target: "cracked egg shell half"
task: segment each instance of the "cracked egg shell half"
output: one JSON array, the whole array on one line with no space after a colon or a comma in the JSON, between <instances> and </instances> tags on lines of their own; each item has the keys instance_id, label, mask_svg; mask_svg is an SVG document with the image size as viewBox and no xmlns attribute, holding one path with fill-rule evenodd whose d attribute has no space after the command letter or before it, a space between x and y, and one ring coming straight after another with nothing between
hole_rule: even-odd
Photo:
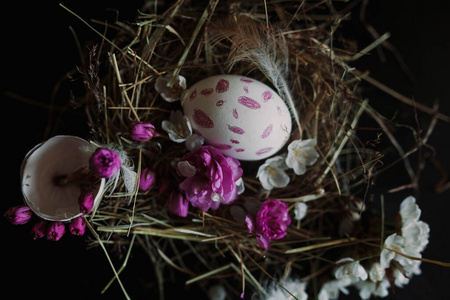
<instances>
[{"instance_id":1,"label":"cracked egg shell half","mask_svg":"<svg viewBox=\"0 0 450 300\"><path fill-rule=\"evenodd\" d=\"M67 176L74 173L81 168L88 168L89 159L93 152L88 141L75 136L59 135L51 138L37 145L26 155L21 166L22 190L25 202L38 217L50 221L56 221L67 222L81 215L78 200L81 193L79 185L71 184L64 186L60 186L56 184L54 179L59 176ZM105 185L105 180L101 179L93 188L92 192L95 195L94 206L99 202Z\"/></svg>"}]
</instances>

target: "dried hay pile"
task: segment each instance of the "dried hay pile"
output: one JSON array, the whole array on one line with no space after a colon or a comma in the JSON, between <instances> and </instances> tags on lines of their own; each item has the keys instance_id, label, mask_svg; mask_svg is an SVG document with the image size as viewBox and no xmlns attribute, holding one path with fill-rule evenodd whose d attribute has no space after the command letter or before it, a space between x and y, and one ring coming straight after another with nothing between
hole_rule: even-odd
<instances>
[{"instance_id":1,"label":"dried hay pile","mask_svg":"<svg viewBox=\"0 0 450 300\"><path fill-rule=\"evenodd\" d=\"M169 6L158 5L149 0L133 23L104 24L104 32L114 32L114 38L107 38L100 32L101 42L91 50L87 65L79 67L87 87L87 94L76 99L76 105L84 107L89 121L91 140L104 145L116 144L127 153L138 174L146 167L157 173L155 185L144 193L137 188L130 194L118 188L111 194L105 193L100 205L87 217L94 237L93 245L99 244L111 255L129 255L133 247L142 247L152 260L159 282L161 299L164 293L162 288L169 272L182 272L189 276L188 284L196 284L206 289L213 283L223 284L230 295L240 295L247 290L246 297L254 293L264 295L268 281L295 276L308 283L310 295L316 295L323 282L329 280L336 261L343 256L359 257L365 263L378 259L381 245L388 233L395 229L395 225L385 225L381 215L362 221L365 197L376 174L383 171L382 154L374 145L379 141L359 140L357 129L360 118L365 114L379 123L381 132L389 133L383 119L358 93L358 86L363 79L374 81L351 66L353 61L382 42L378 40L365 49L347 49L346 42L336 38L341 23L351 17L352 5L327 1L231 1L178 1ZM180 102L166 102L154 87L158 77L167 77L171 88L179 74L186 78L188 87L206 77L218 74L237 74L244 75L274 86L267 68L282 70L286 90L291 93L293 118L292 139L315 139L320 158L302 177L290 172L290 184L286 187L265 191L255 176L261 161L241 162L245 191L232 205L206 212L191 207L187 218L175 216L168 211L166 202L170 191L176 189L181 180L176 171L176 163L187 151L184 146L163 137L144 143L133 142L128 135L129 125L135 121L151 122L161 132L161 122L168 119L172 111L181 109ZM260 248L243 222L238 222L231 213L233 206L245 207L248 203L262 202L267 199L276 199L288 203L291 213L299 202L307 203L308 212L304 220L293 220L285 238L273 241L268 251ZM260 54L270 66L262 66ZM120 270L114 280L120 280Z\"/></svg>"}]
</instances>

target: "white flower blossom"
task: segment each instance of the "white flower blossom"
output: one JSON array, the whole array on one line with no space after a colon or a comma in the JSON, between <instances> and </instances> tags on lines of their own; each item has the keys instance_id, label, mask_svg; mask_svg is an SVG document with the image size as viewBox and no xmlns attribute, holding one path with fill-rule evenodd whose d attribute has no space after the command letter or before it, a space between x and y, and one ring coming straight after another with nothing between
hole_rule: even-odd
<instances>
[{"instance_id":1,"label":"white flower blossom","mask_svg":"<svg viewBox=\"0 0 450 300\"><path fill-rule=\"evenodd\" d=\"M380 262L381 266L385 268L389 268L392 260L397 261L402 267L406 274L420 274L420 261L410 259L393 251L389 250L390 249L398 251L400 253L405 254L409 256L420 258L421 256L414 245L407 244L405 238L401 236L394 233L386 238L384 245L386 248L381 251L380 258Z\"/></svg>"},{"instance_id":2,"label":"white flower blossom","mask_svg":"<svg viewBox=\"0 0 450 300\"><path fill-rule=\"evenodd\" d=\"M321 300L329 300L338 299L339 297L340 292L341 292L346 295L350 294L347 288L352 282L353 281L349 278L342 278L344 279L332 280L327 282L323 284L320 291L318 295L318 299Z\"/></svg>"},{"instance_id":3,"label":"white flower blossom","mask_svg":"<svg viewBox=\"0 0 450 300\"><path fill-rule=\"evenodd\" d=\"M429 240L429 235L430 229L428 224L420 220L415 222L410 222L402 226L402 235L405 239L405 244L408 245L417 252L422 252L428 244Z\"/></svg>"},{"instance_id":4,"label":"white flower blossom","mask_svg":"<svg viewBox=\"0 0 450 300\"><path fill-rule=\"evenodd\" d=\"M404 224L408 224L409 222L413 222L418 221L420 217L421 211L420 209L416 203L416 199L412 196L408 196L401 202L400 207L400 214L402 219L402 223Z\"/></svg>"},{"instance_id":5,"label":"white flower blossom","mask_svg":"<svg viewBox=\"0 0 450 300\"><path fill-rule=\"evenodd\" d=\"M287 280L280 280L280 285L274 283L270 285L267 289L267 295L260 299L269 300L274 300L293 299L291 294L295 296L299 300L305 300L309 297L305 291L306 283L296 279L289 279ZM288 289L289 293L286 291Z\"/></svg>"},{"instance_id":6,"label":"white flower blossom","mask_svg":"<svg viewBox=\"0 0 450 300\"><path fill-rule=\"evenodd\" d=\"M408 281L402 279L404 275L408 276L421 274L420 266L421 262L420 260L410 259L398 253L405 254L412 257L421 258L421 253L425 248L429 240L429 225L419 219L421 212L414 197L410 196L402 201L399 213L402 219L401 235L395 233L387 237L384 243L385 249L382 250L380 256L380 264L385 268L389 268L393 259L401 266L403 272L399 278L396 277L396 285L400 285L403 286ZM395 250L396 252L389 250L390 249Z\"/></svg>"},{"instance_id":7,"label":"white flower blossom","mask_svg":"<svg viewBox=\"0 0 450 300\"><path fill-rule=\"evenodd\" d=\"M168 102L174 102L180 100L182 94L186 89L186 80L183 76L179 75L178 75L171 88L168 85L170 78L171 77L158 77L156 80L155 84L155 88L161 95L164 100Z\"/></svg>"},{"instance_id":8,"label":"white flower blossom","mask_svg":"<svg viewBox=\"0 0 450 300\"><path fill-rule=\"evenodd\" d=\"M165 120L162 123L162 129L167 132L171 140L177 143L185 142L188 137L192 135L192 127L188 118L179 110L175 111L172 111L169 118L169 121Z\"/></svg>"},{"instance_id":9,"label":"white flower blossom","mask_svg":"<svg viewBox=\"0 0 450 300\"><path fill-rule=\"evenodd\" d=\"M287 167L285 163L285 156L276 156L266 160L264 164L259 167L256 178L260 178L259 179L264 189L271 190L275 187L280 188L286 187L289 183L290 179L288 175L287 175L285 171Z\"/></svg>"},{"instance_id":10,"label":"white flower blossom","mask_svg":"<svg viewBox=\"0 0 450 300\"><path fill-rule=\"evenodd\" d=\"M404 251L404 238L401 236L394 233L389 236L385 239L384 246L385 248L381 252L380 257L380 263L383 268L389 268L391 262L397 255L396 253L388 249L390 249L396 250L402 252L403 249Z\"/></svg>"},{"instance_id":11,"label":"white flower blossom","mask_svg":"<svg viewBox=\"0 0 450 300\"><path fill-rule=\"evenodd\" d=\"M428 224L420 220L419 221L421 211L416 203L416 199L410 195L409 197L405 198L400 205L400 215L402 219L402 235L405 239L405 244L414 249L414 252L422 252L425 248L429 241L429 235L430 229Z\"/></svg>"},{"instance_id":12,"label":"white flower blossom","mask_svg":"<svg viewBox=\"0 0 450 300\"><path fill-rule=\"evenodd\" d=\"M164 120L162 123L162 129L167 132L169 137L173 142L180 143L185 142L186 147L189 151L193 151L201 147L204 142L204 138L198 134L192 133L192 128L191 124L189 120L181 111L177 110L178 111L172 111L170 115L169 120Z\"/></svg>"},{"instance_id":13,"label":"white flower blossom","mask_svg":"<svg viewBox=\"0 0 450 300\"><path fill-rule=\"evenodd\" d=\"M352 281L365 280L369 277L366 271L362 265L360 265L359 261L355 261L353 258L347 257L335 262L338 264L343 264L335 270L335 277L338 279L346 278L350 278Z\"/></svg>"},{"instance_id":14,"label":"white flower blossom","mask_svg":"<svg viewBox=\"0 0 450 300\"><path fill-rule=\"evenodd\" d=\"M369 281L360 281L354 284L357 289L359 289L359 295L361 299L365 300L369 299L373 296L382 298L388 296L389 292L390 283L389 282L386 278L381 279L383 280L377 282Z\"/></svg>"},{"instance_id":15,"label":"white flower blossom","mask_svg":"<svg viewBox=\"0 0 450 300\"><path fill-rule=\"evenodd\" d=\"M306 171L306 166L312 166L316 162L319 157L319 154L315 148L317 143L315 139L307 139L305 140L295 140L289 144L288 149L288 154L286 158L286 164L289 168L293 168L294 172L298 175L303 175Z\"/></svg>"},{"instance_id":16,"label":"white flower blossom","mask_svg":"<svg viewBox=\"0 0 450 300\"><path fill-rule=\"evenodd\" d=\"M395 286L401 288L408 284L410 280L410 279L403 274L399 269L395 269L394 272L394 276L395 280L394 282Z\"/></svg>"},{"instance_id":17,"label":"white flower blossom","mask_svg":"<svg viewBox=\"0 0 450 300\"><path fill-rule=\"evenodd\" d=\"M194 151L200 148L204 143L204 139L202 136L195 133L193 133L186 139L185 144L186 148L190 151Z\"/></svg>"},{"instance_id":18,"label":"white flower blossom","mask_svg":"<svg viewBox=\"0 0 450 300\"><path fill-rule=\"evenodd\" d=\"M385 267L384 269L380 262L375 262L371 267L369 271L369 279L373 282L375 282L382 281L384 277L385 279Z\"/></svg>"},{"instance_id":19,"label":"white flower blossom","mask_svg":"<svg viewBox=\"0 0 450 300\"><path fill-rule=\"evenodd\" d=\"M295 214L294 218L299 221L303 219L306 216L308 207L306 203L302 202L299 202L299 203L295 205L294 210L294 214Z\"/></svg>"}]
</instances>

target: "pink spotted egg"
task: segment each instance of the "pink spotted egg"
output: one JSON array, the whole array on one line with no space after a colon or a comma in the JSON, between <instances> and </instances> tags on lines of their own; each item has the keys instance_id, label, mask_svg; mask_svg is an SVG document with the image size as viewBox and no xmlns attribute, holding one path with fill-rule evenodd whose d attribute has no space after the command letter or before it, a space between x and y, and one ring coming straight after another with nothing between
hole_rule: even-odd
<instances>
[{"instance_id":1,"label":"pink spotted egg","mask_svg":"<svg viewBox=\"0 0 450 300\"><path fill-rule=\"evenodd\" d=\"M216 75L199 81L186 90L182 98L181 103L185 114L191 123L194 132L203 136L205 143L213 146L221 150L223 154L241 160L253 161L264 159L277 153L286 143L290 136L292 126L290 113L285 103L276 92L264 83L247 77L236 75Z\"/></svg>"}]
</instances>

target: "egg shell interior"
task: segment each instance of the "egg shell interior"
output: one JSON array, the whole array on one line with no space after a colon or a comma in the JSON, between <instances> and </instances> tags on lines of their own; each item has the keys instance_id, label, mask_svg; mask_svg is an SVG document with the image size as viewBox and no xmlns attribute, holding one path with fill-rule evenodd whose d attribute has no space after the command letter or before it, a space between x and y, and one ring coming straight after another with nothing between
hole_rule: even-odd
<instances>
[{"instance_id":1,"label":"egg shell interior","mask_svg":"<svg viewBox=\"0 0 450 300\"><path fill-rule=\"evenodd\" d=\"M81 215L78 200L81 193L80 187L75 184L69 184L65 186L58 186L54 181L57 176L65 176L69 175L83 167L87 167L91 152L85 151L81 148L90 144L88 142L80 138L72 136L56 136L38 145L29 152L25 158L22 167L22 192L24 196L25 203L29 206L34 213L43 219L51 221L68 221ZM99 199L106 180L102 179L92 192L97 196L94 201L94 205Z\"/></svg>"}]
</instances>

